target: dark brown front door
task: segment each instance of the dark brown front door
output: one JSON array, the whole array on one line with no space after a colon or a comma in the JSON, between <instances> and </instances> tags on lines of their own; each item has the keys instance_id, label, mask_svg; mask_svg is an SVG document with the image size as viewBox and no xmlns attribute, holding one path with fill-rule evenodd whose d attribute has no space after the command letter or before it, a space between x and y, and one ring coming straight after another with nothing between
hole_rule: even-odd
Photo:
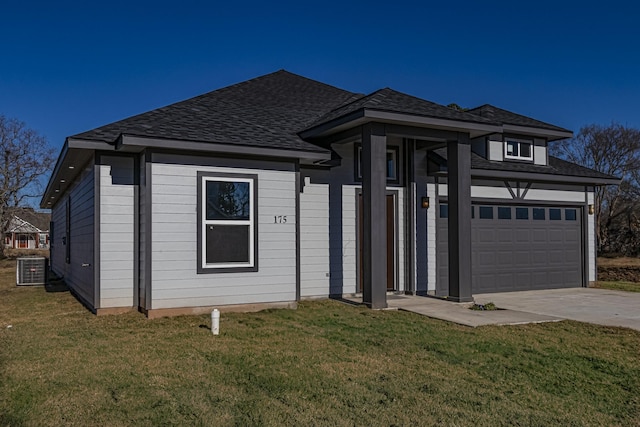
<instances>
[{"instance_id":1,"label":"dark brown front door","mask_svg":"<svg viewBox=\"0 0 640 427\"><path fill-rule=\"evenodd\" d=\"M387 219L386 223L387 245L387 290L391 291L395 289L395 211L394 196L389 193L386 197L386 213ZM359 291L362 292L363 288L363 259L362 255L364 226L363 228L363 198L361 193L358 198L358 249L359 271Z\"/></svg>"}]
</instances>

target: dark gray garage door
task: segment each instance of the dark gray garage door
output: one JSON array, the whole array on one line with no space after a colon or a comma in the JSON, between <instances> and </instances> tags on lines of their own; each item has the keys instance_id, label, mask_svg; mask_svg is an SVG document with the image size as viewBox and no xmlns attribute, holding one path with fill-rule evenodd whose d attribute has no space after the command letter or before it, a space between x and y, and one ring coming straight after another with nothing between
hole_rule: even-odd
<instances>
[{"instance_id":1,"label":"dark gray garage door","mask_svg":"<svg viewBox=\"0 0 640 427\"><path fill-rule=\"evenodd\" d=\"M514 206L474 205L472 211L472 294L483 293L575 287L582 286L582 239L581 210L575 207ZM448 295L448 206L440 203L437 225L437 295Z\"/></svg>"}]
</instances>

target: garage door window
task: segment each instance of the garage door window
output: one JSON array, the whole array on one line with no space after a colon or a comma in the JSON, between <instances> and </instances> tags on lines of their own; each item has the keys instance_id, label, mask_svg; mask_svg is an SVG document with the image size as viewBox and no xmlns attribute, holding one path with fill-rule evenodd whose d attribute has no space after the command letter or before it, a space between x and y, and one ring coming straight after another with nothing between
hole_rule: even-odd
<instances>
[{"instance_id":1,"label":"garage door window","mask_svg":"<svg viewBox=\"0 0 640 427\"><path fill-rule=\"evenodd\" d=\"M524 208L518 207L520 208L516 208L516 219L521 220L528 220L529 218L529 210L528 208Z\"/></svg>"},{"instance_id":2,"label":"garage door window","mask_svg":"<svg viewBox=\"0 0 640 427\"><path fill-rule=\"evenodd\" d=\"M536 220L545 220L545 209L543 208L533 208L533 219Z\"/></svg>"},{"instance_id":3,"label":"garage door window","mask_svg":"<svg viewBox=\"0 0 640 427\"><path fill-rule=\"evenodd\" d=\"M493 219L493 207L481 206L479 208L479 215L480 219Z\"/></svg>"},{"instance_id":4,"label":"garage door window","mask_svg":"<svg viewBox=\"0 0 640 427\"><path fill-rule=\"evenodd\" d=\"M549 219L552 220L561 220L561 209L555 208L550 208L549 211Z\"/></svg>"},{"instance_id":5,"label":"garage door window","mask_svg":"<svg viewBox=\"0 0 640 427\"><path fill-rule=\"evenodd\" d=\"M498 217L499 219L503 219L510 220L512 217L511 208L509 207L498 207Z\"/></svg>"},{"instance_id":6,"label":"garage door window","mask_svg":"<svg viewBox=\"0 0 640 427\"><path fill-rule=\"evenodd\" d=\"M565 220L570 221L576 221L576 209L565 209Z\"/></svg>"},{"instance_id":7,"label":"garage door window","mask_svg":"<svg viewBox=\"0 0 640 427\"><path fill-rule=\"evenodd\" d=\"M439 210L440 218L448 218L448 205L446 204L440 204Z\"/></svg>"}]
</instances>

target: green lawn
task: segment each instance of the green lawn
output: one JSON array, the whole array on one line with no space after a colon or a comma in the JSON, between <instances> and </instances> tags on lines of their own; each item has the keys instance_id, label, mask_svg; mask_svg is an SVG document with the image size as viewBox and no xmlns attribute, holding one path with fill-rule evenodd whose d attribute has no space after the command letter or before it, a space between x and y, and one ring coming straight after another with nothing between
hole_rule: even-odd
<instances>
[{"instance_id":1,"label":"green lawn","mask_svg":"<svg viewBox=\"0 0 640 427\"><path fill-rule=\"evenodd\" d=\"M14 269L0 263L0 426L121 425L274 425L380 426L401 425L488 426L640 426L640 332L568 322L508 327L468 328L399 311L372 311L330 301L301 303L299 310L276 310L250 314L222 314L220 337L211 336L208 315L148 320L138 313L101 317L90 314L69 293L48 293L42 288L17 288L13 283Z\"/></svg>"},{"instance_id":2,"label":"green lawn","mask_svg":"<svg viewBox=\"0 0 640 427\"><path fill-rule=\"evenodd\" d=\"M594 287L597 288L617 290L632 292L640 292L640 283L621 281L598 281Z\"/></svg>"}]
</instances>

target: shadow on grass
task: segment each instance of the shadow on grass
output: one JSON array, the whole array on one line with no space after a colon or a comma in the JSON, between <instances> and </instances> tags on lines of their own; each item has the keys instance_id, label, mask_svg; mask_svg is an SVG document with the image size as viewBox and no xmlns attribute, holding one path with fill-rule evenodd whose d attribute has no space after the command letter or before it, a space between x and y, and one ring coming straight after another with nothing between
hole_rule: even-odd
<instances>
[{"instance_id":1,"label":"shadow on grass","mask_svg":"<svg viewBox=\"0 0 640 427\"><path fill-rule=\"evenodd\" d=\"M65 280L57 279L52 279L54 280L49 280L45 285L45 291L49 293L69 292L69 289L64 281Z\"/></svg>"}]
</instances>

